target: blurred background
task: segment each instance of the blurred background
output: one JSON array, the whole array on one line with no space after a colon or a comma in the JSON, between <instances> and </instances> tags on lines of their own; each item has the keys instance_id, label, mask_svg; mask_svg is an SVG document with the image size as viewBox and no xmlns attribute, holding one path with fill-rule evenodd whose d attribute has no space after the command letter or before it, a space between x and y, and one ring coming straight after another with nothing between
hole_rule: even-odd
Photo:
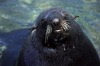
<instances>
[{"instance_id":1,"label":"blurred background","mask_svg":"<svg viewBox=\"0 0 100 66\"><path fill-rule=\"evenodd\" d=\"M95 47L98 52L98 53L100 57L100 0L0 0L0 32L9 32L13 30L27 28L32 27L33 24L36 18L43 10L54 7L57 7L65 9L65 10L74 16L79 16L79 18L75 20L79 23L86 34L90 39L93 43ZM5 46L0 46L0 55L1 53L5 48ZM1 38L0 41L1 43Z\"/></svg>"}]
</instances>

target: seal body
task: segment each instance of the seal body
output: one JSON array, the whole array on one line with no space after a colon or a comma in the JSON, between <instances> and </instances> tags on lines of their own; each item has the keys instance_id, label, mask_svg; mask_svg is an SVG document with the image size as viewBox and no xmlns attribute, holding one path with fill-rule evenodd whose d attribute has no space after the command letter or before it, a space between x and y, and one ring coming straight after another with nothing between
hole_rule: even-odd
<instances>
[{"instance_id":1,"label":"seal body","mask_svg":"<svg viewBox=\"0 0 100 66\"><path fill-rule=\"evenodd\" d=\"M52 8L48 10L47 10L40 14L36 21L35 25L36 29L33 29L31 33L21 51L18 59L17 66L90 66L99 66L100 64L99 58L96 51L91 42L84 33L80 27L75 21L74 17L70 15L65 11L61 9L57 8Z\"/></svg>"}]
</instances>

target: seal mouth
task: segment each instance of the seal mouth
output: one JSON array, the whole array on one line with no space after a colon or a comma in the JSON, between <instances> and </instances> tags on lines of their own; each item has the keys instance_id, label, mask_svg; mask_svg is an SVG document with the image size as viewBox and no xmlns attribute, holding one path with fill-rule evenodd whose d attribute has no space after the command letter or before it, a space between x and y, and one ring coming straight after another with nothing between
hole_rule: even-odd
<instances>
[{"instance_id":1,"label":"seal mouth","mask_svg":"<svg viewBox=\"0 0 100 66\"><path fill-rule=\"evenodd\" d=\"M71 27L69 26L68 22L67 22L64 20L58 24L53 26L50 24L47 25L45 37L45 44L47 42L49 37L50 37L50 35L54 33L56 38L59 33L60 35L64 36L68 35L68 32ZM56 39L58 39L57 37Z\"/></svg>"}]
</instances>

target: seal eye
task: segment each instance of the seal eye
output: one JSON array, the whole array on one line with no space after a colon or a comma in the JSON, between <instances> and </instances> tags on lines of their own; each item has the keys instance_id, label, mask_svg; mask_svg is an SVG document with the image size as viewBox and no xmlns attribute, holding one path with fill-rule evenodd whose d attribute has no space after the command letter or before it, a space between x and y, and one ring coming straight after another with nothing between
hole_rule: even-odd
<instances>
[{"instance_id":1,"label":"seal eye","mask_svg":"<svg viewBox=\"0 0 100 66\"><path fill-rule=\"evenodd\" d=\"M45 19L41 19L41 22L45 22L46 20Z\"/></svg>"},{"instance_id":2,"label":"seal eye","mask_svg":"<svg viewBox=\"0 0 100 66\"><path fill-rule=\"evenodd\" d=\"M64 16L64 20L68 19L66 18L68 17Z\"/></svg>"}]
</instances>

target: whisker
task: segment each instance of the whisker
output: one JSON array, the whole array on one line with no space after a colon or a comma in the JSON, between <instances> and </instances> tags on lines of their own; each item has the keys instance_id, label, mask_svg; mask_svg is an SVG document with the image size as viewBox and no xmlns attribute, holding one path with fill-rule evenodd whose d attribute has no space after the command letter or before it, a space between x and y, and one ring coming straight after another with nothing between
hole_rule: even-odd
<instances>
[{"instance_id":1,"label":"whisker","mask_svg":"<svg viewBox=\"0 0 100 66\"><path fill-rule=\"evenodd\" d=\"M65 21L64 20L61 24L61 25L65 31L70 29L71 28L67 22Z\"/></svg>"},{"instance_id":2,"label":"whisker","mask_svg":"<svg viewBox=\"0 0 100 66\"><path fill-rule=\"evenodd\" d=\"M47 27L45 37L45 44L46 42L47 41L49 36L52 31L52 27L49 25L47 25Z\"/></svg>"}]
</instances>

